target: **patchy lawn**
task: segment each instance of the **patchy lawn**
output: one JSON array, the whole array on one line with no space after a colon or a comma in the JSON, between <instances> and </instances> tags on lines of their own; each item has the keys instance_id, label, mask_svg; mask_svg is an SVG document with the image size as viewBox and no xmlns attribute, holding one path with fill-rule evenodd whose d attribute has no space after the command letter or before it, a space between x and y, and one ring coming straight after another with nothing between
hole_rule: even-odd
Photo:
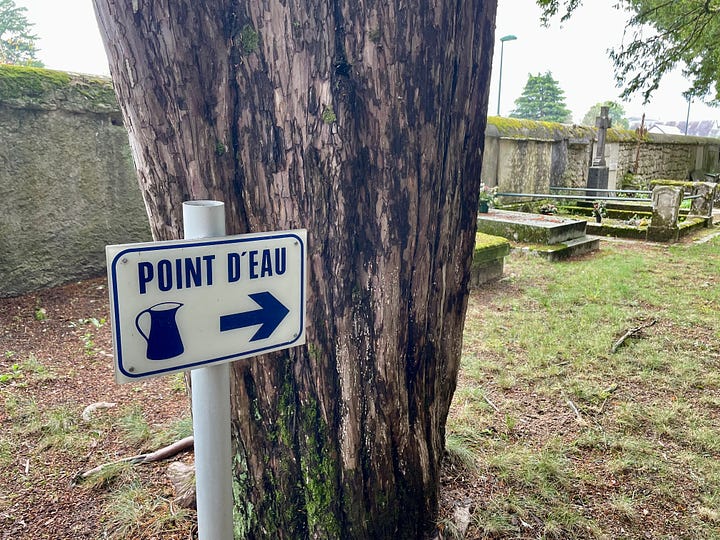
<instances>
[{"instance_id":1,"label":"patchy lawn","mask_svg":"<svg viewBox=\"0 0 720 540\"><path fill-rule=\"evenodd\" d=\"M441 530L443 538L453 538L458 527L468 522L466 538L720 538L720 255L720 237L703 244L685 243L673 246L603 241L601 252L573 261L552 264L531 256L510 255L504 278L473 293L469 304L461 375L447 427L448 457L443 469ZM115 467L89 481L77 482L78 473L107 462L156 448L190 432L189 407L182 376L173 376L125 385L114 384L105 279L101 278L0 301L0 526L1 539L191 539L195 534L195 512L176 506L165 472L168 463ZM104 401L115 406L95 408L87 422L81 416L87 406ZM629 330L638 329L611 353L611 347ZM193 455L181 454L173 459L191 463Z\"/></svg>"},{"instance_id":2,"label":"patchy lawn","mask_svg":"<svg viewBox=\"0 0 720 540\"><path fill-rule=\"evenodd\" d=\"M549 263L537 257L512 255L507 262L504 279L472 294L467 318L461 373L448 424L447 436L450 461L443 486L444 518L440 525L451 539L458 524L451 514L459 508L469 512L468 538L720 538L720 237L707 242L665 245L603 241L601 253L562 263Z\"/></svg>"}]
</instances>

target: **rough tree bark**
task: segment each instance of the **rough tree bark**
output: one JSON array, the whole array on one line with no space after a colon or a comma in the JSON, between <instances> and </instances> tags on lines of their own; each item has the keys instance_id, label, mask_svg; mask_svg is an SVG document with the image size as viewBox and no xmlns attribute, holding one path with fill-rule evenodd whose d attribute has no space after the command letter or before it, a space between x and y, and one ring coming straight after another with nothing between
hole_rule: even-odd
<instances>
[{"instance_id":1,"label":"rough tree bark","mask_svg":"<svg viewBox=\"0 0 720 540\"><path fill-rule=\"evenodd\" d=\"M309 265L307 346L234 364L233 394L235 536L254 538L418 538L431 527L438 503L439 468L444 448L444 427L458 372L474 235L497 1L377 0L94 0L155 238L176 239L181 231L181 202L208 197L226 201L228 234L307 227Z\"/></svg>"}]
</instances>

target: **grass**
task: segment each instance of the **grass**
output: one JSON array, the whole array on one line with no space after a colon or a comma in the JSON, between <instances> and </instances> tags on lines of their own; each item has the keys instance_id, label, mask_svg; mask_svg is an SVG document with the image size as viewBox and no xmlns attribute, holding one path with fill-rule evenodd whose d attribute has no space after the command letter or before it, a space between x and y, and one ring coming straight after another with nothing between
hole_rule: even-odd
<instances>
[{"instance_id":1,"label":"grass","mask_svg":"<svg viewBox=\"0 0 720 540\"><path fill-rule=\"evenodd\" d=\"M179 419L160 429L153 429L146 420L141 405L136 404L128 408L123 409L121 415L117 420L118 426L123 433L123 438L129 443L136 447L144 449L155 449L164 446L193 434L192 418L188 416Z\"/></svg>"},{"instance_id":2,"label":"grass","mask_svg":"<svg viewBox=\"0 0 720 540\"><path fill-rule=\"evenodd\" d=\"M108 533L106 538L121 540L132 538L139 540L157 538L161 534L170 532L174 529L186 528L193 512L172 505L169 500L153 493L140 483L130 483L113 492L109 498L107 506L107 515L105 519L105 528Z\"/></svg>"},{"instance_id":3,"label":"grass","mask_svg":"<svg viewBox=\"0 0 720 540\"><path fill-rule=\"evenodd\" d=\"M505 278L493 287L497 293L470 296L460 376L447 427L448 450L453 467L463 466L487 487L476 499L470 538L643 538L650 537L719 538L720 494L720 335L719 238L706 243L654 247L604 242L600 253L578 260L550 263L540 258L512 255L506 262ZM611 353L611 345L626 331L655 320L653 324Z\"/></svg>"},{"instance_id":4,"label":"grass","mask_svg":"<svg viewBox=\"0 0 720 540\"><path fill-rule=\"evenodd\" d=\"M41 382L51 381L57 378L56 374L51 370L45 366L31 353L27 359L12 364L6 368L4 372L0 373L0 385L7 384L11 384L17 386L27 386L26 377L30 376L33 380ZM14 353L6 353L6 358L14 358Z\"/></svg>"},{"instance_id":5,"label":"grass","mask_svg":"<svg viewBox=\"0 0 720 540\"><path fill-rule=\"evenodd\" d=\"M96 452L97 441L105 439L113 433L119 433L125 445L140 451L155 449L192 434L192 420L187 416L164 426L150 426L144 417L142 408L136 405L119 411L114 417L110 413L86 423L81 420L82 407L63 404L46 407L32 398L20 398L7 393L2 407L12 426L0 441L0 471L18 470L18 463L28 465L23 483L42 483L63 471L43 472L36 464L46 461L52 462L59 453L72 454L93 454L93 461L113 462L118 456ZM166 493L155 486L140 474L139 466L123 462L108 465L82 482L82 488L96 491L106 519L104 523L107 538L155 538L173 531L190 531L194 525L194 512L176 507L165 497ZM34 363L21 363L23 376L44 378L48 372ZM0 501L0 511L14 500L12 496Z\"/></svg>"}]
</instances>

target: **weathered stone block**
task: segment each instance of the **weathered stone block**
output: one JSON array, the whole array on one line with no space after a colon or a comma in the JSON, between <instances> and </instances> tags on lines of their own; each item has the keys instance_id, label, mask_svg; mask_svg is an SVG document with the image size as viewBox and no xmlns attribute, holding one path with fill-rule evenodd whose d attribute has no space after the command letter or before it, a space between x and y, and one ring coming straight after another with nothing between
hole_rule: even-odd
<instances>
[{"instance_id":1,"label":"weathered stone block","mask_svg":"<svg viewBox=\"0 0 720 540\"><path fill-rule=\"evenodd\" d=\"M696 182L693 187L692 194L698 196L698 198L692 200L691 208L689 214L690 216L694 216L706 218L712 218L713 205L716 193L717 184L709 182Z\"/></svg>"},{"instance_id":2,"label":"weathered stone block","mask_svg":"<svg viewBox=\"0 0 720 540\"><path fill-rule=\"evenodd\" d=\"M585 235L587 221L564 218L556 216L545 216L512 211L493 209L488 214L478 214L478 230L487 234L504 237L518 242L536 244L556 244Z\"/></svg>"},{"instance_id":3,"label":"weathered stone block","mask_svg":"<svg viewBox=\"0 0 720 540\"><path fill-rule=\"evenodd\" d=\"M471 269L471 275L470 284L471 288L476 288L483 283L502 277L504 266L504 258L510 253L510 243L507 239L500 237L481 233L477 233L476 242Z\"/></svg>"},{"instance_id":4,"label":"weathered stone block","mask_svg":"<svg viewBox=\"0 0 720 540\"><path fill-rule=\"evenodd\" d=\"M654 187L652 195L652 214L651 223L648 229L647 234L648 240L659 241L673 241L678 239L679 235L678 220L679 214L679 210L683 195L683 189L680 187L664 185L658 185Z\"/></svg>"}]
</instances>

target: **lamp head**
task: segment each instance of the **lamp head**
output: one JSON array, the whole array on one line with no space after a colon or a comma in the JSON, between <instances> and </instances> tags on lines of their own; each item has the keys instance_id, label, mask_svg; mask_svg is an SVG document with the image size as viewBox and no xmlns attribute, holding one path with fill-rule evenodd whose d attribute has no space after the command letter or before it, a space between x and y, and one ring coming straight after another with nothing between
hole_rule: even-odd
<instances>
[{"instance_id":1,"label":"lamp head","mask_svg":"<svg viewBox=\"0 0 720 540\"><path fill-rule=\"evenodd\" d=\"M515 40L518 38L514 35L510 34L511 35L507 35L500 38L500 41L503 42Z\"/></svg>"}]
</instances>

